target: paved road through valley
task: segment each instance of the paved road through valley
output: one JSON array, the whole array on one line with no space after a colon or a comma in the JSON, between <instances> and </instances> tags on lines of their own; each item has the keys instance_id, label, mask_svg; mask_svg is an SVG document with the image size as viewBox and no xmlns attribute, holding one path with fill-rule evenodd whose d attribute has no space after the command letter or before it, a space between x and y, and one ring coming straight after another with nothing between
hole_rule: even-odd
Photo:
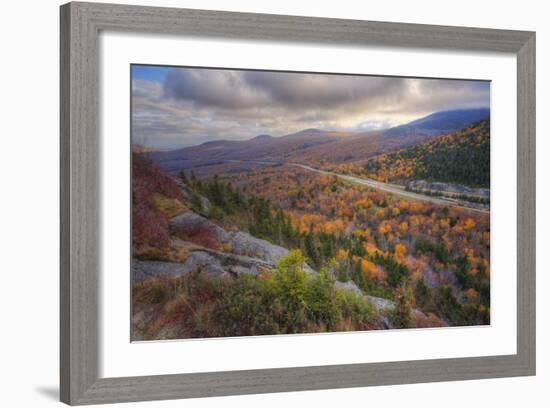
<instances>
[{"instance_id":1,"label":"paved road through valley","mask_svg":"<svg viewBox=\"0 0 550 408\"><path fill-rule=\"evenodd\" d=\"M299 163L289 162L254 161L234 160L226 160L232 162L249 162L268 165L281 164L295 166L303 169L321 174L334 176L351 183L365 186L390 193L407 198L434 203L440 205L453 205L471 211L489 214L489 210L487 209L470 207L463 205L457 200L449 198L437 197L406 191L403 187L381 182L375 180L362 178L358 177L319 169Z\"/></svg>"}]
</instances>

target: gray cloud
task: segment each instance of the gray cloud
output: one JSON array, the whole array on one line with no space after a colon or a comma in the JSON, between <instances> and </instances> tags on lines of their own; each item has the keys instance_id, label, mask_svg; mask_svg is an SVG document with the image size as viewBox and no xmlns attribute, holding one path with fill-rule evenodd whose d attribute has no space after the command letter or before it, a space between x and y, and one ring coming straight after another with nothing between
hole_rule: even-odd
<instances>
[{"instance_id":1,"label":"gray cloud","mask_svg":"<svg viewBox=\"0 0 550 408\"><path fill-rule=\"evenodd\" d=\"M167 74L164 86L164 93L166 97L182 100L190 101L199 106L221 107L231 109L245 109L268 102L264 95L256 89L248 84L245 77L242 72L236 71L207 70L203 69L174 69Z\"/></svg>"},{"instance_id":2,"label":"gray cloud","mask_svg":"<svg viewBox=\"0 0 550 408\"><path fill-rule=\"evenodd\" d=\"M133 117L132 122L133 136L136 143L165 148L196 144L215 139L246 139L261 133L267 133L278 136L310 127L329 129L363 131L396 125L440 110L461 108L489 106L489 83L478 81L442 80L340 75L285 73L274 72L174 68L167 73L163 83L149 80L138 79L133 81L132 90Z\"/></svg>"},{"instance_id":3,"label":"gray cloud","mask_svg":"<svg viewBox=\"0 0 550 408\"><path fill-rule=\"evenodd\" d=\"M365 77L354 76L322 75L256 72L252 71L243 74L248 84L262 90L270 96L270 100L292 107L301 108L337 108L343 105L361 104L368 100L373 101L382 98L399 98L405 79L397 78Z\"/></svg>"}]
</instances>

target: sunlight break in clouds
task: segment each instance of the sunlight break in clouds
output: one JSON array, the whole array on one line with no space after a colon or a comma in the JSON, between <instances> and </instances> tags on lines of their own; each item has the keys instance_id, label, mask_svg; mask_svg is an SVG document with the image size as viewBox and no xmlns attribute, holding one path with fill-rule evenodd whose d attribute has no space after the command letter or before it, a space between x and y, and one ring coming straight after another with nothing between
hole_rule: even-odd
<instances>
[{"instance_id":1,"label":"sunlight break in clouds","mask_svg":"<svg viewBox=\"0 0 550 408\"><path fill-rule=\"evenodd\" d=\"M490 84L485 81L452 80L324 74L191 68L132 65L132 130L134 143L161 149L167 149L199 144L216 139L243 140L262 134L281 136L308 128L362 132L382 129L405 123L437 111L465 108L489 108Z\"/></svg>"}]
</instances>

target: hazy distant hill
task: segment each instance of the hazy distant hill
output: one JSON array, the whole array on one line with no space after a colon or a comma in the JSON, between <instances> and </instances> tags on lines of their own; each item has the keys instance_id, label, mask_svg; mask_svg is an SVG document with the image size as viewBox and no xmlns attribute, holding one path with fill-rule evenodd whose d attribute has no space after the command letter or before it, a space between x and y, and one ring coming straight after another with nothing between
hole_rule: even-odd
<instances>
[{"instance_id":1,"label":"hazy distant hill","mask_svg":"<svg viewBox=\"0 0 550 408\"><path fill-rule=\"evenodd\" d=\"M456 110L437 112L423 118L411 122L407 124L388 129L385 133L387 136L408 135L417 132L427 135L438 135L452 132L465 127L470 124L488 118L490 114L489 108L481 109Z\"/></svg>"},{"instance_id":2,"label":"hazy distant hill","mask_svg":"<svg viewBox=\"0 0 550 408\"><path fill-rule=\"evenodd\" d=\"M489 117L489 109L470 109L438 112L406 124L381 131L361 133L326 131L315 129L308 129L281 137L273 137L269 135L261 135L249 140L241 141L220 140L166 152L156 152L150 153L152 159L171 172L224 162L230 160L252 160L305 162L317 165L328 166L345 162L361 160L396 149L413 145L425 141L429 138L452 132Z\"/></svg>"},{"instance_id":3,"label":"hazy distant hill","mask_svg":"<svg viewBox=\"0 0 550 408\"><path fill-rule=\"evenodd\" d=\"M341 140L337 143L326 144L307 151L297 152L291 155L290 159L296 161L302 161L317 165L330 167L330 165L363 160L397 149L406 147L421 143L431 138L459 130L481 120L489 118L489 109L472 109L470 110L457 110L437 112L409 123L381 131L358 134Z\"/></svg>"},{"instance_id":4,"label":"hazy distant hill","mask_svg":"<svg viewBox=\"0 0 550 408\"><path fill-rule=\"evenodd\" d=\"M280 161L287 158L291 154L302 151L321 145L337 141L344 137L353 134L348 132L329 132L316 129L308 129L281 137L273 137L269 135L261 135L248 140L240 141L221 140L204 143L200 145L164 152L156 152L151 154L152 159L169 171L173 172L183 168L190 168L219 163L229 160L265 160Z\"/></svg>"}]
</instances>

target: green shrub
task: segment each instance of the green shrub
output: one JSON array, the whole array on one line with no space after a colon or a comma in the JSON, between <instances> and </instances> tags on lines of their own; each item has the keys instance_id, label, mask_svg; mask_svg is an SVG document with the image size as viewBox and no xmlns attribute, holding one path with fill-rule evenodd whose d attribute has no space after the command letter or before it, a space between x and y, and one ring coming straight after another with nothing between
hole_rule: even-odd
<instances>
[{"instance_id":1,"label":"green shrub","mask_svg":"<svg viewBox=\"0 0 550 408\"><path fill-rule=\"evenodd\" d=\"M346 290L336 290L336 304L342 319L348 318L360 325L364 325L372 321L374 314L374 309L373 305L365 300L363 296L352 291Z\"/></svg>"},{"instance_id":2,"label":"green shrub","mask_svg":"<svg viewBox=\"0 0 550 408\"><path fill-rule=\"evenodd\" d=\"M225 213L223 209L215 205L213 205L210 209L208 213L208 217L217 220L223 220L225 216Z\"/></svg>"},{"instance_id":3,"label":"green shrub","mask_svg":"<svg viewBox=\"0 0 550 408\"><path fill-rule=\"evenodd\" d=\"M306 302L311 319L318 324L324 324L328 330L333 330L338 320L338 306L335 295L334 280L325 269L322 269L318 275L310 279L306 295Z\"/></svg>"},{"instance_id":4,"label":"green shrub","mask_svg":"<svg viewBox=\"0 0 550 408\"><path fill-rule=\"evenodd\" d=\"M260 281L249 275L241 275L237 279L223 280L217 285L213 302L214 306L211 312L214 325L220 326L218 330L222 336L236 336L275 333L279 332L279 324L276 311L281 309L276 305L278 301L275 296L272 286L267 281Z\"/></svg>"},{"instance_id":5,"label":"green shrub","mask_svg":"<svg viewBox=\"0 0 550 408\"><path fill-rule=\"evenodd\" d=\"M304 270L305 258L300 250L293 250L287 256L280 259L276 268L268 279L260 279L244 274L234 278L211 278L198 274L189 274L180 278L164 279L157 279L133 286L134 303L172 305L162 309L164 313L173 313L172 317L185 326L185 331L191 337L240 336L251 335L295 333L363 329L374 317L374 308L364 297L349 290L335 290L333 277L325 269L315 275L308 275ZM169 318L165 321L174 321Z\"/></svg>"},{"instance_id":6,"label":"green shrub","mask_svg":"<svg viewBox=\"0 0 550 408\"><path fill-rule=\"evenodd\" d=\"M451 287L447 286L443 286L438 289L436 293L435 301L439 311L441 315L451 321L452 325L464 325L461 305L458 301L452 291Z\"/></svg>"}]
</instances>

